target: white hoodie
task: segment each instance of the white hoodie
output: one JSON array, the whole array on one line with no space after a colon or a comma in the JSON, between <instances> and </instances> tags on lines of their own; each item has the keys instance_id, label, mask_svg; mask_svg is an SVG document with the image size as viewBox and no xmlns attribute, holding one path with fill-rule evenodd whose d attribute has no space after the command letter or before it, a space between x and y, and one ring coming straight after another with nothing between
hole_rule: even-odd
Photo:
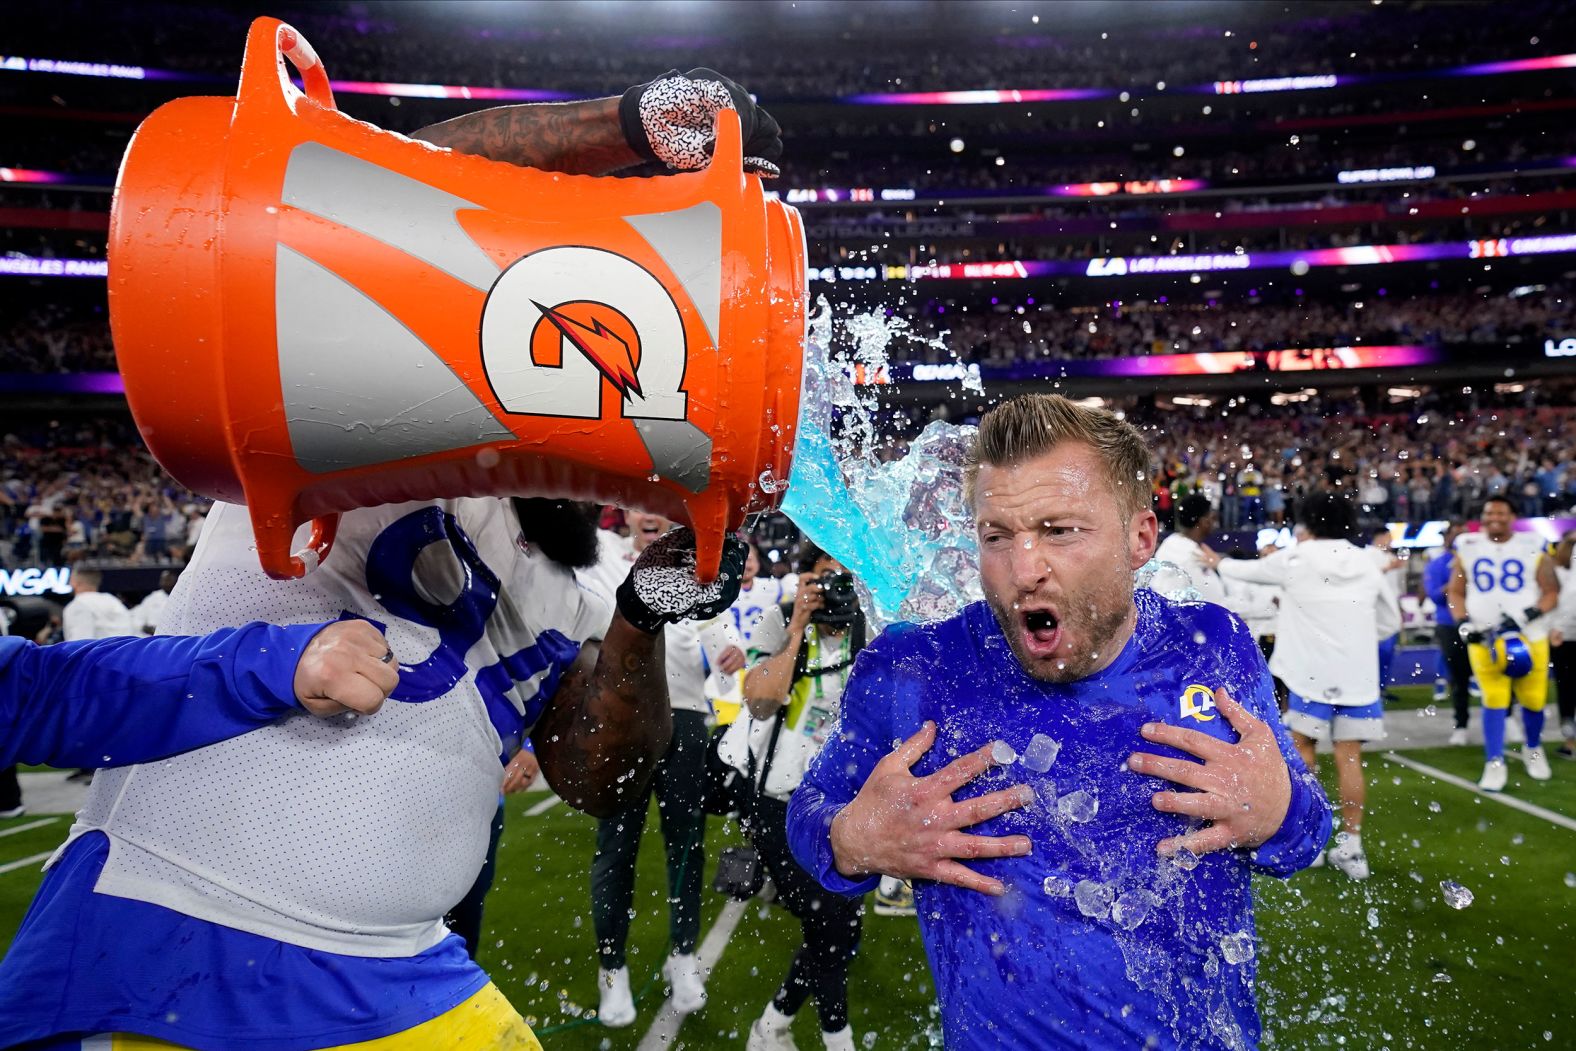
<instances>
[{"instance_id":1,"label":"white hoodie","mask_svg":"<svg viewBox=\"0 0 1576 1051\"><path fill-rule=\"evenodd\" d=\"M1377 645L1389 625L1380 570L1363 550L1346 541L1314 539L1258 560L1223 560L1217 568L1224 578L1281 586L1282 592L1271 671L1303 699L1337 705L1365 705L1381 699Z\"/></svg>"}]
</instances>

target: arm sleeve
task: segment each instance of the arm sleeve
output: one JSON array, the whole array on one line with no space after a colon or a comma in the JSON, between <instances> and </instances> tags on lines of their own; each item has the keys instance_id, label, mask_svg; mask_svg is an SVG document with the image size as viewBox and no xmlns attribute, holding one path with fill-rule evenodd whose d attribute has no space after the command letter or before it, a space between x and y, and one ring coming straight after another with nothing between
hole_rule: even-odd
<instances>
[{"instance_id":1,"label":"arm sleeve","mask_svg":"<svg viewBox=\"0 0 1576 1051\"><path fill-rule=\"evenodd\" d=\"M857 660L842 696L838 728L808 768L803 782L790 798L786 832L793 856L825 889L852 897L867 893L880 883L877 875L854 881L837 871L830 840L831 822L857 794L877 763L893 747L887 715L892 704L889 664L877 644L865 649Z\"/></svg>"},{"instance_id":2,"label":"arm sleeve","mask_svg":"<svg viewBox=\"0 0 1576 1051\"><path fill-rule=\"evenodd\" d=\"M1220 576L1227 579L1264 584L1280 585L1284 583L1288 566L1289 550L1276 552L1268 557L1253 560L1237 559L1222 559L1216 568Z\"/></svg>"},{"instance_id":3,"label":"arm sleeve","mask_svg":"<svg viewBox=\"0 0 1576 1051\"><path fill-rule=\"evenodd\" d=\"M1243 706L1271 727L1288 772L1292 791L1286 815L1278 831L1247 855L1254 868L1269 874L1285 878L1308 866L1328 841L1332 827L1332 811L1321 785L1307 769L1279 715L1272 678L1257 646L1243 627L1234 634L1233 642L1241 657L1253 669Z\"/></svg>"},{"instance_id":4,"label":"arm sleeve","mask_svg":"<svg viewBox=\"0 0 1576 1051\"><path fill-rule=\"evenodd\" d=\"M324 624L283 627L254 623L201 636L118 637L39 647L19 639L0 639L0 768L18 762L70 767L116 766L154 760L235 737L299 709L294 694L294 672L301 653Z\"/></svg>"}]
</instances>

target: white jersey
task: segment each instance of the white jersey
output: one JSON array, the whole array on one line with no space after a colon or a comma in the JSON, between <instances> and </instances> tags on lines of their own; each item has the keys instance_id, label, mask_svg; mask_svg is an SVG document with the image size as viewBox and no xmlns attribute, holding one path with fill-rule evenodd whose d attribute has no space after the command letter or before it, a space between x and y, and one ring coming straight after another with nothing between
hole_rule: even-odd
<instances>
[{"instance_id":1,"label":"white jersey","mask_svg":"<svg viewBox=\"0 0 1576 1051\"><path fill-rule=\"evenodd\" d=\"M1468 621L1486 627L1494 627L1507 615L1525 627L1525 609L1538 603L1541 593L1536 579L1539 564L1548 552L1549 544L1539 536L1529 533L1514 533L1502 543L1491 540L1483 532L1461 534L1455 541L1454 549L1456 561L1466 576L1466 602Z\"/></svg>"},{"instance_id":2,"label":"white jersey","mask_svg":"<svg viewBox=\"0 0 1576 1051\"><path fill-rule=\"evenodd\" d=\"M1345 540L1309 540L1257 560L1222 560L1219 571L1226 579L1276 585L1282 588L1274 651L1268 667L1293 692L1307 700L1341 706L1370 704L1380 698L1380 679L1376 649L1379 639L1392 634L1380 626L1385 604L1379 570L1365 552Z\"/></svg>"},{"instance_id":3,"label":"white jersey","mask_svg":"<svg viewBox=\"0 0 1576 1051\"><path fill-rule=\"evenodd\" d=\"M757 575L748 589L743 589L725 615L731 617L748 653L758 652L762 648L757 638L762 620L766 613L792 602L797 592L798 576L791 573L781 579L762 573Z\"/></svg>"},{"instance_id":4,"label":"white jersey","mask_svg":"<svg viewBox=\"0 0 1576 1051\"><path fill-rule=\"evenodd\" d=\"M711 709L704 688L705 673L700 642L700 625L692 621L680 621L666 626L664 630L665 664L670 706L674 710L707 713ZM627 576L636 558L631 540L612 531L598 530L598 561L596 565L575 571L581 586L598 595L612 608L616 603L616 590Z\"/></svg>"},{"instance_id":5,"label":"white jersey","mask_svg":"<svg viewBox=\"0 0 1576 1051\"><path fill-rule=\"evenodd\" d=\"M583 640L603 635L611 615L606 605L578 587L569 572L518 540L518 525L507 503L493 498L393 505L344 513L333 550L320 567L298 580L274 581L261 572L246 508L215 505L196 551L165 611L161 626L174 634L201 633L258 619L284 624L331 621L348 612L383 624L400 666L400 685L377 714L320 719L301 712L239 737L154 763L99 771L71 835L102 830L112 846L95 891L154 903L204 920L309 948L364 957L411 956L444 938L443 915L464 896L482 866L501 781L500 754L538 718Z\"/></svg>"},{"instance_id":6,"label":"white jersey","mask_svg":"<svg viewBox=\"0 0 1576 1051\"><path fill-rule=\"evenodd\" d=\"M1202 545L1179 533L1172 533L1159 544L1154 555L1155 559L1175 565L1186 574L1204 601L1227 605L1226 591L1220 575L1215 569L1208 568L1204 562Z\"/></svg>"},{"instance_id":7,"label":"white jersey","mask_svg":"<svg viewBox=\"0 0 1576 1051\"><path fill-rule=\"evenodd\" d=\"M160 589L149 594L135 607L131 610L131 618L136 629L147 634L169 634L160 630L160 625L169 597L168 593Z\"/></svg>"},{"instance_id":8,"label":"white jersey","mask_svg":"<svg viewBox=\"0 0 1576 1051\"><path fill-rule=\"evenodd\" d=\"M1378 628L1381 637L1386 639L1398 633L1403 626L1400 603L1405 574L1405 564L1391 568L1396 559L1394 553L1372 544L1361 549L1380 572L1382 606L1380 613Z\"/></svg>"}]
</instances>

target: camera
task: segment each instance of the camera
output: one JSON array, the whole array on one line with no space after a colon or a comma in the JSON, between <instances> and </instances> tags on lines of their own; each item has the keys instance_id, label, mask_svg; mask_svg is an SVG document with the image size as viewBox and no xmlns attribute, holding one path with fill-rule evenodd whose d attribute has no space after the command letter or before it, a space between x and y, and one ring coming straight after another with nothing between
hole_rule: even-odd
<instances>
[{"instance_id":1,"label":"camera","mask_svg":"<svg viewBox=\"0 0 1576 1051\"><path fill-rule=\"evenodd\" d=\"M853 577L850 573L830 571L819 576L815 582L821 589L823 600L822 607L813 611L810 618L812 623L839 627L851 624L856 618L858 611L858 598L855 590Z\"/></svg>"}]
</instances>

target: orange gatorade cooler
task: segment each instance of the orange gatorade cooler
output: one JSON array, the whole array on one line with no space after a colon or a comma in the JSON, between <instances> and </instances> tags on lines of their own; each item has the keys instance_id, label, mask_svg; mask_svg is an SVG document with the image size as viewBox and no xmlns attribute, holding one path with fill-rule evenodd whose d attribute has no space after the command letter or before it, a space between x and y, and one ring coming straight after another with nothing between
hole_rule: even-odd
<instances>
[{"instance_id":1,"label":"orange gatorade cooler","mask_svg":"<svg viewBox=\"0 0 1576 1051\"><path fill-rule=\"evenodd\" d=\"M725 533L781 499L793 449L805 336L806 272L803 228L796 210L764 197L759 178L744 174L737 114L722 112L712 166L703 171L636 180L562 175L452 153L357 121L337 111L323 64L295 29L264 17L250 29L237 98L182 98L158 108L138 129L119 172L109 238L109 297L113 337L132 412L155 459L182 484L209 497L248 505L264 570L277 577L301 576L329 553L339 512L388 502L488 494L568 496L654 511L695 527L701 573L715 575ZM309 546L292 553L291 535L310 520ZM305 93L290 83L285 58L299 70Z\"/></svg>"}]
</instances>

